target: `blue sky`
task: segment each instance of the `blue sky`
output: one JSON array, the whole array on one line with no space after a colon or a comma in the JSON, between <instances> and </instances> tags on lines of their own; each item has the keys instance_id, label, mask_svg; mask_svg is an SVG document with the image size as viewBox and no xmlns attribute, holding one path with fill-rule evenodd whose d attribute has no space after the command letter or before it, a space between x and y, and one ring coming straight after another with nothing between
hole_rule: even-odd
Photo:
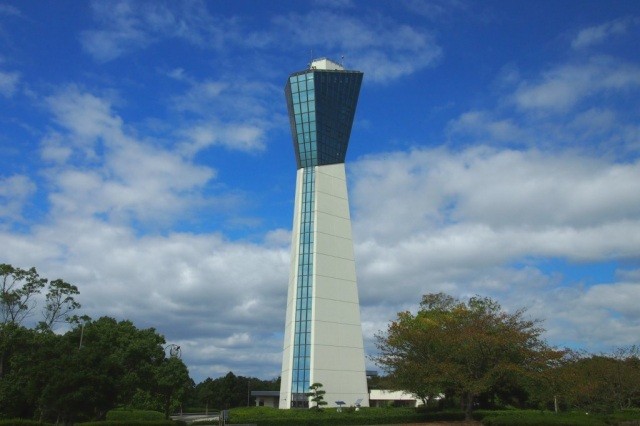
<instances>
[{"instance_id":1,"label":"blue sky","mask_svg":"<svg viewBox=\"0 0 640 426\"><path fill-rule=\"evenodd\" d=\"M497 299L507 310L527 307L531 316L543 319L549 343L597 352L640 343L640 59L640 4L635 1L348 1L236 1L232 2L116 1L0 1L0 261L23 267L36 266L43 276L66 279L80 287L83 311L95 318L104 315L133 320L139 327L153 327L178 344L196 382L228 372L271 379L279 375L296 168L282 88L289 74L305 68L312 57L329 56L365 74L347 158L348 179L365 346L373 355L374 337L400 310L415 309L422 294L441 291L463 298L477 294Z\"/></svg>"}]
</instances>

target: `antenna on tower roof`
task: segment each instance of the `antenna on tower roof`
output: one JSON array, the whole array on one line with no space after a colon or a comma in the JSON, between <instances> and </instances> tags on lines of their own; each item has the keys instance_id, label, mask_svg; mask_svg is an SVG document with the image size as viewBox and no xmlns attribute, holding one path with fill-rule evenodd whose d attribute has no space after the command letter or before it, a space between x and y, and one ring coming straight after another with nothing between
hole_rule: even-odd
<instances>
[{"instance_id":1,"label":"antenna on tower roof","mask_svg":"<svg viewBox=\"0 0 640 426\"><path fill-rule=\"evenodd\" d=\"M344 55L341 55L341 61L340 65L344 68Z\"/></svg>"},{"instance_id":2,"label":"antenna on tower roof","mask_svg":"<svg viewBox=\"0 0 640 426\"><path fill-rule=\"evenodd\" d=\"M314 59L313 54L313 49L310 49L310 55L311 55L308 68L311 68L311 65Z\"/></svg>"}]
</instances>

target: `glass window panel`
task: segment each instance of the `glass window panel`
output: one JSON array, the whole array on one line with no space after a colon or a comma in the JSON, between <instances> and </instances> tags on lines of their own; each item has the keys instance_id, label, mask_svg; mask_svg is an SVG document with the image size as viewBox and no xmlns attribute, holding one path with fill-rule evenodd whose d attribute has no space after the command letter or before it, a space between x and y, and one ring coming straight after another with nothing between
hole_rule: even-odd
<instances>
[{"instance_id":1,"label":"glass window panel","mask_svg":"<svg viewBox=\"0 0 640 426\"><path fill-rule=\"evenodd\" d=\"M300 104L295 104L293 105L294 109L294 113L296 114L299 114L301 112L300 109Z\"/></svg>"}]
</instances>

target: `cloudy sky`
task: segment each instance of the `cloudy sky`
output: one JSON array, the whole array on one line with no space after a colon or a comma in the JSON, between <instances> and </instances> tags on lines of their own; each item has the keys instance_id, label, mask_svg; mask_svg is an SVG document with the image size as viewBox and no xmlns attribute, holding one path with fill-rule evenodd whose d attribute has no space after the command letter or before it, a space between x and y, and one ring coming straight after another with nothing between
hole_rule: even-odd
<instances>
[{"instance_id":1,"label":"cloudy sky","mask_svg":"<svg viewBox=\"0 0 640 426\"><path fill-rule=\"evenodd\" d=\"M0 1L0 262L26 268L34 265L44 277L64 279L78 285L84 314L133 320L138 327L153 327L179 346L196 382L231 372L268 379L279 376L285 312L290 237L296 169L283 92L288 74L305 68L312 57L330 56L365 74L347 159L347 165L364 337L369 356L374 352L373 336L402 310L416 308L422 294L441 291L463 298L478 294L495 298L508 310L526 307L532 317L543 319L549 343L597 352L640 342L640 4L636 1L366 1L104 1Z\"/></svg>"}]
</instances>

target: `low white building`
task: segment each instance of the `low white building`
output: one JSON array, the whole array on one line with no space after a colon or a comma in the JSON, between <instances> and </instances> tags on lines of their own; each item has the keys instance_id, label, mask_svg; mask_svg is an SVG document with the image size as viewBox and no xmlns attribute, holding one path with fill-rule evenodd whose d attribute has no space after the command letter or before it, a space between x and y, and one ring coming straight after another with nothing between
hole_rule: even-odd
<instances>
[{"instance_id":1,"label":"low white building","mask_svg":"<svg viewBox=\"0 0 640 426\"><path fill-rule=\"evenodd\" d=\"M372 389L369 393L370 407L382 407L390 405L416 407L423 405L423 401L415 395L401 391L382 390Z\"/></svg>"}]
</instances>

